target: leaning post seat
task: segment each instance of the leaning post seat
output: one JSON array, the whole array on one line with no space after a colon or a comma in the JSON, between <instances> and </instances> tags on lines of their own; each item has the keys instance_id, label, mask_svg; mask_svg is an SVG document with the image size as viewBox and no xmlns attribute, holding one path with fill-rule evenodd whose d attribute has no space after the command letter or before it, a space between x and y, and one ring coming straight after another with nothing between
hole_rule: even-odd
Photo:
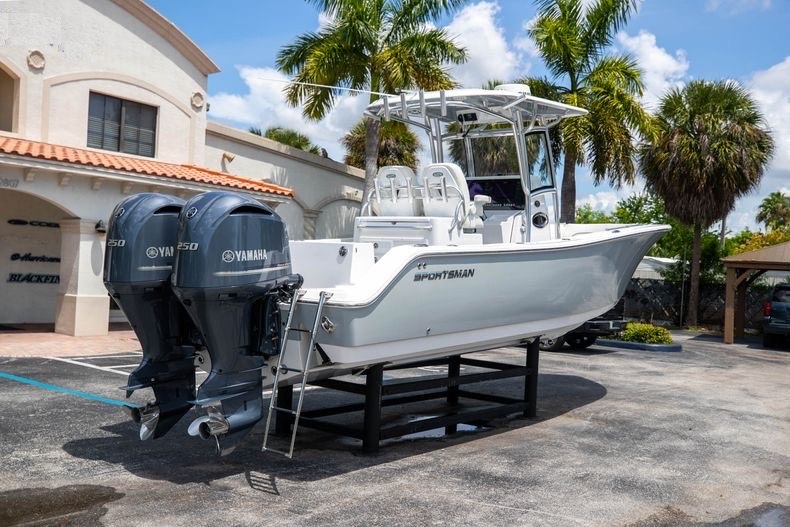
<instances>
[{"instance_id":1,"label":"leaning post seat","mask_svg":"<svg viewBox=\"0 0 790 527\"><path fill-rule=\"evenodd\" d=\"M384 166L380 168L375 178L375 198L380 216L420 216L420 204L415 194L415 175L411 167L394 165L392 166Z\"/></svg>"},{"instance_id":2,"label":"leaning post seat","mask_svg":"<svg viewBox=\"0 0 790 527\"><path fill-rule=\"evenodd\" d=\"M105 286L126 317L135 332L143 351L143 361L129 376L126 388L127 397L140 388L152 388L156 400L132 412L133 419L141 424L140 439L157 438L163 435L191 408L195 390L195 374L194 361L197 331L171 289L170 277L175 257L178 220L184 201L173 196L148 193L142 193L128 197L116 206L109 221L103 278Z\"/></svg>"},{"instance_id":3,"label":"leaning post seat","mask_svg":"<svg viewBox=\"0 0 790 527\"><path fill-rule=\"evenodd\" d=\"M454 218L457 223L457 227L474 229L482 228L482 222L479 216L482 212L482 204L490 202L490 197L480 195L476 196L474 202L470 198L469 190L463 172L457 164L451 163L433 163L425 166L423 170L423 205L425 216L448 217Z\"/></svg>"},{"instance_id":4,"label":"leaning post seat","mask_svg":"<svg viewBox=\"0 0 790 527\"><path fill-rule=\"evenodd\" d=\"M229 453L246 433L262 416L262 377L267 357L279 353L280 323L278 302L282 293L298 288L302 278L291 274L291 260L285 223L272 209L252 198L238 193L221 191L201 194L187 202L179 219L178 248L172 281L175 293L198 328L211 358L211 372L198 389L196 405L207 408L208 415L199 418L190 425L190 433L205 438L223 439L222 454Z\"/></svg>"}]
</instances>

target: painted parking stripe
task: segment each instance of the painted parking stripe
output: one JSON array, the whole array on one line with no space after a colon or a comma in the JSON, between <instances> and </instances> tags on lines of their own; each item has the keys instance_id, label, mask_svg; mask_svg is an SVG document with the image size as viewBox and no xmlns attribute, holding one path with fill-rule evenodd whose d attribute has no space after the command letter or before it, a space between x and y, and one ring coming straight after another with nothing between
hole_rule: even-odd
<instances>
[{"instance_id":1,"label":"painted parking stripe","mask_svg":"<svg viewBox=\"0 0 790 527\"><path fill-rule=\"evenodd\" d=\"M75 396L90 400L118 406L122 406L134 408L138 406L130 402L107 398L89 393L62 387L7 373L0 371L0 378L18 382L34 386L48 390Z\"/></svg>"},{"instance_id":2,"label":"painted parking stripe","mask_svg":"<svg viewBox=\"0 0 790 527\"><path fill-rule=\"evenodd\" d=\"M95 369L128 377L129 372L125 372L120 370L116 370L112 368L100 366L81 361L64 358L56 357L46 357L47 359L90 368Z\"/></svg>"},{"instance_id":3,"label":"painted parking stripe","mask_svg":"<svg viewBox=\"0 0 790 527\"><path fill-rule=\"evenodd\" d=\"M135 359L142 355L142 352L130 352L125 354L109 355L82 356L74 357L70 358L79 358L85 360L97 360L101 359L122 358Z\"/></svg>"}]
</instances>

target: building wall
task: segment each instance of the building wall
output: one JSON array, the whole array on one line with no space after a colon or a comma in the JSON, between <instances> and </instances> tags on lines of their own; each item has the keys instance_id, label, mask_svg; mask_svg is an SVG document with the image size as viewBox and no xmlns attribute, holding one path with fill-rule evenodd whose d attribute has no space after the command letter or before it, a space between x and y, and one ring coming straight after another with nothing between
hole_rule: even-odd
<instances>
[{"instance_id":1,"label":"building wall","mask_svg":"<svg viewBox=\"0 0 790 527\"><path fill-rule=\"evenodd\" d=\"M58 222L64 217L64 211L42 199L15 191L0 189L0 241L0 323L50 323L54 320L56 301L59 289L60 262L60 241L61 235Z\"/></svg>"},{"instance_id":2,"label":"building wall","mask_svg":"<svg viewBox=\"0 0 790 527\"><path fill-rule=\"evenodd\" d=\"M207 129L205 166L252 179L267 181L293 189L296 195L294 199L277 207L277 212L286 220L292 240L317 237L346 237L353 234L353 219L359 212L364 182L364 171L263 138L247 132L210 122ZM225 153L233 156L232 162Z\"/></svg>"},{"instance_id":3,"label":"building wall","mask_svg":"<svg viewBox=\"0 0 790 527\"><path fill-rule=\"evenodd\" d=\"M23 77L20 100L18 133L24 138L80 147L86 147L88 97L91 89L115 96L160 107L157 153L157 159L174 162L201 162L204 156L205 104L198 108L191 103L194 92L206 95L207 77L167 41L135 16L110 0L26 0L22 2L5 2L0 17L0 40L5 42L0 62Z\"/></svg>"}]
</instances>

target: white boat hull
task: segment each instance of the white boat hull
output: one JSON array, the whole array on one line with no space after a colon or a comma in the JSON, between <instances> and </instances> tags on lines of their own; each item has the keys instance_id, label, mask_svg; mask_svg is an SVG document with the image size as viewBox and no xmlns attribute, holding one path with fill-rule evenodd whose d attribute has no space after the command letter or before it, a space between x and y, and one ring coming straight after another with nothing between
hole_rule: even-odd
<instances>
[{"instance_id":1,"label":"white boat hull","mask_svg":"<svg viewBox=\"0 0 790 527\"><path fill-rule=\"evenodd\" d=\"M482 245L447 247L396 247L376 264L377 271L357 284L328 288L309 288L298 305L296 328L309 329L314 319L318 293L323 290L333 294L324 306L323 313L335 328L332 334L320 328L316 339L331 364L310 366L316 376L364 365L386 362L395 363L522 343L532 337L561 335L612 308L625 291L629 280L640 260L658 238L668 229L664 226L628 226L607 231L591 233L565 240L539 243ZM293 364L305 356L308 334L293 332L287 348L286 362ZM294 268L299 271L299 262L294 259Z\"/></svg>"}]
</instances>

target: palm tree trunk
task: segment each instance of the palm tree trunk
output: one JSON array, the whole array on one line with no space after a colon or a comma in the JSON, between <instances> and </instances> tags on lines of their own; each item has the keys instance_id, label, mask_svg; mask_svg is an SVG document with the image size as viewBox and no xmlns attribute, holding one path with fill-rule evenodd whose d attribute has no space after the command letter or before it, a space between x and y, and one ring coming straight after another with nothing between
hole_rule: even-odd
<instances>
[{"instance_id":1,"label":"palm tree trunk","mask_svg":"<svg viewBox=\"0 0 790 527\"><path fill-rule=\"evenodd\" d=\"M575 223L576 201L575 169L576 167L576 153L569 148L565 149L563 177L561 187L561 222L568 223Z\"/></svg>"},{"instance_id":2,"label":"palm tree trunk","mask_svg":"<svg viewBox=\"0 0 790 527\"><path fill-rule=\"evenodd\" d=\"M689 298L688 303L687 326L698 326L698 320L699 289L700 275L701 245L702 226L698 222L693 225L694 233L691 261L690 282Z\"/></svg>"},{"instance_id":3,"label":"palm tree trunk","mask_svg":"<svg viewBox=\"0 0 790 527\"><path fill-rule=\"evenodd\" d=\"M726 238L726 227L727 219L729 212L723 216L721 221L720 242L720 247L722 251L722 255L724 253Z\"/></svg>"},{"instance_id":4,"label":"palm tree trunk","mask_svg":"<svg viewBox=\"0 0 790 527\"><path fill-rule=\"evenodd\" d=\"M381 122L376 119L367 118L365 121L365 130L366 134L365 141L365 178L364 192L367 196L369 191L373 186L374 179L378 169L379 139Z\"/></svg>"}]
</instances>

